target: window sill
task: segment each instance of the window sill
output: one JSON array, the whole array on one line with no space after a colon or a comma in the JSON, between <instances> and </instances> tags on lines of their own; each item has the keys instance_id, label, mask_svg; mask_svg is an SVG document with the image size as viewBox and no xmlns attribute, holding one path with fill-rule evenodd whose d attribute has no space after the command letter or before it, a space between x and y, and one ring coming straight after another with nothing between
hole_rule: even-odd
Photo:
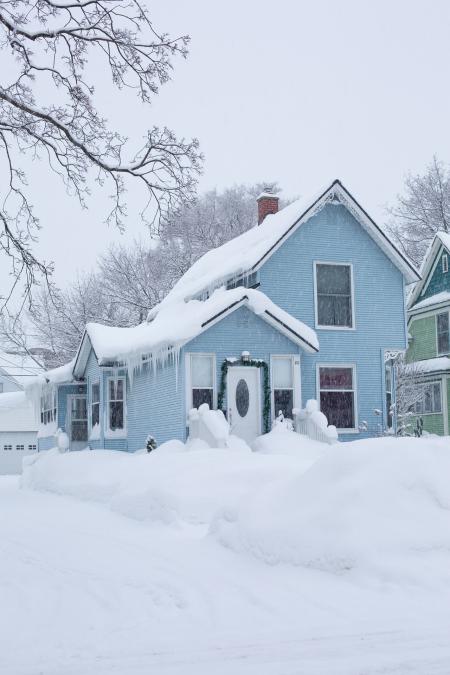
<instances>
[{"instance_id":1,"label":"window sill","mask_svg":"<svg viewBox=\"0 0 450 675\"><path fill-rule=\"evenodd\" d=\"M119 431L106 430L104 436L105 439L126 439L127 437L127 430L117 430Z\"/></svg>"},{"instance_id":2,"label":"window sill","mask_svg":"<svg viewBox=\"0 0 450 675\"><path fill-rule=\"evenodd\" d=\"M354 326L350 327L330 326L325 326L316 324L315 327L316 330L320 330L339 331L355 331L356 327Z\"/></svg>"},{"instance_id":3,"label":"window sill","mask_svg":"<svg viewBox=\"0 0 450 675\"><path fill-rule=\"evenodd\" d=\"M426 417L434 415L441 415L443 414L441 410L440 412L436 412L418 413L413 413L414 417Z\"/></svg>"}]
</instances>

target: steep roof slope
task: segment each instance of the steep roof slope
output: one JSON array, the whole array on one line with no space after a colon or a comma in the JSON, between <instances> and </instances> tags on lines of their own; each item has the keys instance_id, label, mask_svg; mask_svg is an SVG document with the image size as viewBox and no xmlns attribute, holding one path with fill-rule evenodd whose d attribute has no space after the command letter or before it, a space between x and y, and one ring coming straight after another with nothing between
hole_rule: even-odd
<instances>
[{"instance_id":1,"label":"steep roof slope","mask_svg":"<svg viewBox=\"0 0 450 675\"><path fill-rule=\"evenodd\" d=\"M442 247L450 254L450 233L442 232L438 231L429 246L421 265L420 271L421 275L421 279L417 282L409 295L407 303L408 308L418 309L423 306L430 306L444 301L443 294L439 293L429 298L425 301L419 301L420 295L434 271L435 265L437 261L437 257Z\"/></svg>"},{"instance_id":2,"label":"steep roof slope","mask_svg":"<svg viewBox=\"0 0 450 675\"><path fill-rule=\"evenodd\" d=\"M327 204L342 204L351 211L356 218L405 276L408 283L412 283L421 277L412 264L370 217L342 184L339 180L335 180L332 184L313 198L303 198L294 202L275 214L266 216L262 224L251 229L221 246L204 254L180 279L162 302L149 313L149 319L158 312L160 307L174 301L189 299L196 296L206 289L212 289L219 286L232 276L249 273L255 270L300 226L306 222Z\"/></svg>"}]
</instances>

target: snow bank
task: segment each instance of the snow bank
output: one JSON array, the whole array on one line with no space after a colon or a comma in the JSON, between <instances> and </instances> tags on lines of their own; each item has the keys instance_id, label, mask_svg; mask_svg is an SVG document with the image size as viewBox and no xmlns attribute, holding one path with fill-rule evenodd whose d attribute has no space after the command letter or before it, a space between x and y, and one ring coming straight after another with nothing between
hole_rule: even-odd
<instances>
[{"instance_id":1,"label":"snow bank","mask_svg":"<svg viewBox=\"0 0 450 675\"><path fill-rule=\"evenodd\" d=\"M24 463L22 487L51 492L106 504L113 510L139 520L196 524L210 526L218 509L235 510L238 503L263 486L298 475L312 462L302 460L303 442L299 436L298 455L282 454L282 447L274 448L276 454L252 453L244 442L231 436L227 449L211 449L198 439L185 445L176 440L163 444L150 453L129 454L117 451L85 451L60 454L56 449L33 456Z\"/></svg>"},{"instance_id":2,"label":"snow bank","mask_svg":"<svg viewBox=\"0 0 450 675\"><path fill-rule=\"evenodd\" d=\"M381 438L332 446L306 473L264 486L239 505L237 512L219 515L210 529L219 542L236 551L246 552L270 564L286 563L339 573L351 570L396 576L396 561L407 556L423 557L429 553L450 553L450 450L448 438L407 439Z\"/></svg>"},{"instance_id":3,"label":"snow bank","mask_svg":"<svg viewBox=\"0 0 450 675\"><path fill-rule=\"evenodd\" d=\"M277 429L255 441L254 451L232 452L228 449L207 449L198 441L186 445L174 440L152 452L134 455L111 451L87 451L61 454L52 451L25 459L22 485L27 488L52 492L103 503L113 510L134 519L179 527L187 524L201 526L196 536L207 535L226 548L269 564L288 564L340 574L347 573L396 583L400 576L407 582L437 577L432 562L441 559L438 576L450 567L442 564L442 556L450 554L450 454L448 438L380 438L330 446L316 443L286 430Z\"/></svg>"}]
</instances>

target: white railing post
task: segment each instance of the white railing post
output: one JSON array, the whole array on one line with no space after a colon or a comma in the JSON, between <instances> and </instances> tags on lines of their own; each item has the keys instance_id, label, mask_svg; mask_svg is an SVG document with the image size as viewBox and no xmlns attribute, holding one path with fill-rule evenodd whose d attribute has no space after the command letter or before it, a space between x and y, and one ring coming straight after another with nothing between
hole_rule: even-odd
<instances>
[{"instance_id":1,"label":"white railing post","mask_svg":"<svg viewBox=\"0 0 450 675\"><path fill-rule=\"evenodd\" d=\"M305 409L293 409L294 425L295 432L306 436L314 440L330 444L334 443L338 441L338 437L336 429L333 425L328 425L328 421L324 414L320 412L317 400L311 399L307 401Z\"/></svg>"},{"instance_id":2,"label":"white railing post","mask_svg":"<svg viewBox=\"0 0 450 675\"><path fill-rule=\"evenodd\" d=\"M208 404L204 403L197 409L191 409L188 416L189 436L190 439L200 439L207 443L210 447L217 448L226 448L230 432L230 427L221 410L210 410Z\"/></svg>"}]
</instances>

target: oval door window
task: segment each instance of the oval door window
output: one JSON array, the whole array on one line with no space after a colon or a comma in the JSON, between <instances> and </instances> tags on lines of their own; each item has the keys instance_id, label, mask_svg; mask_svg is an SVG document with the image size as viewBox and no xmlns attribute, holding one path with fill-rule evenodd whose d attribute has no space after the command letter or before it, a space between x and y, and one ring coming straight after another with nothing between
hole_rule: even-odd
<instances>
[{"instance_id":1,"label":"oval door window","mask_svg":"<svg viewBox=\"0 0 450 675\"><path fill-rule=\"evenodd\" d=\"M249 389L247 384L244 379L240 379L236 387L236 407L238 412L241 417L246 417L249 407Z\"/></svg>"}]
</instances>

